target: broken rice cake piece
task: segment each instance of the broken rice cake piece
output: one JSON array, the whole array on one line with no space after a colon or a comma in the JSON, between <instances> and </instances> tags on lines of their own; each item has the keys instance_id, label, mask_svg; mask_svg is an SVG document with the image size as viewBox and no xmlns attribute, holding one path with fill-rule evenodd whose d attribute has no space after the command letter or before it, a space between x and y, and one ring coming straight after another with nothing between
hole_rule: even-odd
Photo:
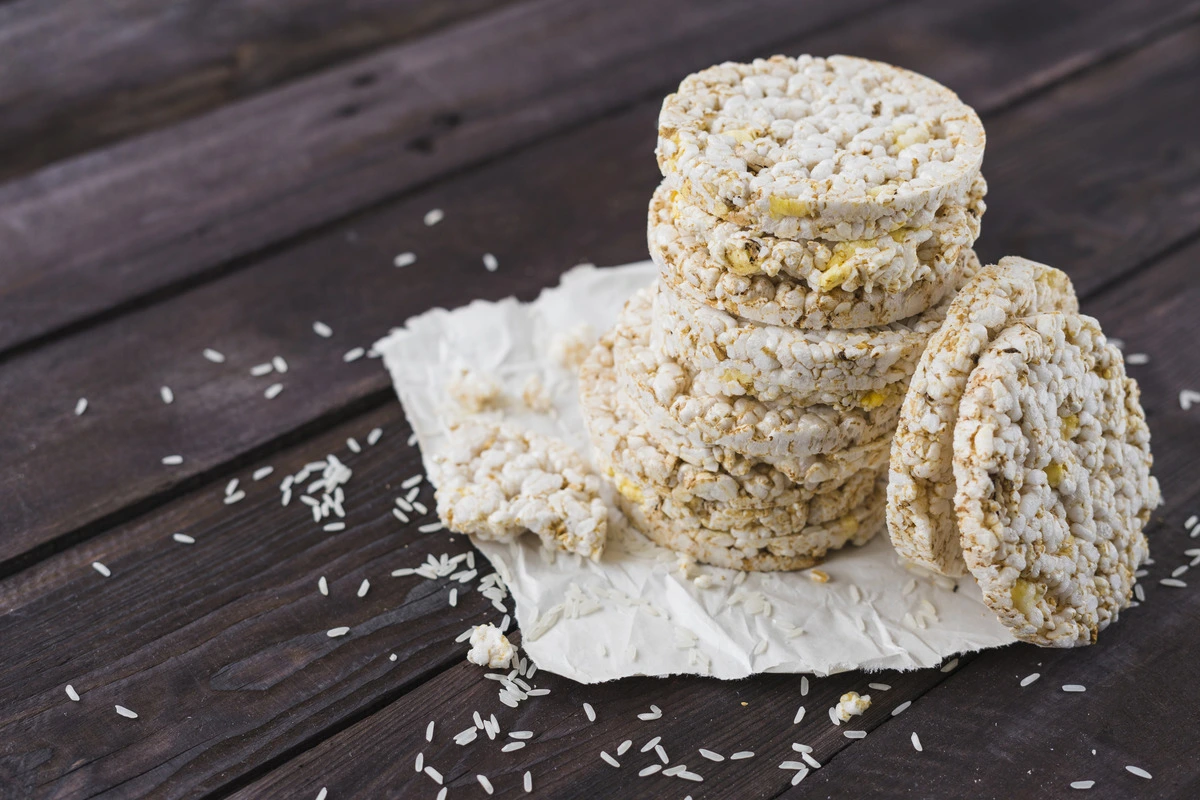
<instances>
[{"instance_id":1,"label":"broken rice cake piece","mask_svg":"<svg viewBox=\"0 0 1200 800\"><path fill-rule=\"evenodd\" d=\"M536 533L547 547L598 559L604 548L607 531L607 510L600 496L601 482L578 453L561 440L506 424L487 421L474 421L453 427L447 453L437 459L441 474L437 492L438 515L448 529L487 540L512 541L527 530Z\"/></svg>"},{"instance_id":2,"label":"broken rice cake piece","mask_svg":"<svg viewBox=\"0 0 1200 800\"><path fill-rule=\"evenodd\" d=\"M471 646L467 656L468 661L477 665L494 669L502 669L508 667L514 655L514 649L508 640L498 628L489 623L475 626L469 641Z\"/></svg>"}]
</instances>

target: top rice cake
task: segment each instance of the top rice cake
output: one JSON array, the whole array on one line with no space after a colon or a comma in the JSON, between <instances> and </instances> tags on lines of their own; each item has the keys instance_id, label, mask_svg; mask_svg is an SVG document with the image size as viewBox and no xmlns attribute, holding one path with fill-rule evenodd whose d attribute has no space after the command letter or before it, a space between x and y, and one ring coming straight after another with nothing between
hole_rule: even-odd
<instances>
[{"instance_id":1,"label":"top rice cake","mask_svg":"<svg viewBox=\"0 0 1200 800\"><path fill-rule=\"evenodd\" d=\"M658 164L668 183L684 200L733 223L785 239L857 240L902 228L928 226L939 208L946 204L965 205L982 162L986 135L977 114L951 91L929 78L883 63L843 55L826 58L777 56L747 64L725 63L688 76L665 100L659 117Z\"/></svg>"}]
</instances>

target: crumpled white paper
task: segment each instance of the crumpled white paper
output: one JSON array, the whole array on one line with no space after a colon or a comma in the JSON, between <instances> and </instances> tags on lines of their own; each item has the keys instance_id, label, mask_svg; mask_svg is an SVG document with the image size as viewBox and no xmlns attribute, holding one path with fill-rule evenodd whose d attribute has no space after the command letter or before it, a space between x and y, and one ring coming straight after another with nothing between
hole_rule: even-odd
<instances>
[{"instance_id":1,"label":"crumpled white paper","mask_svg":"<svg viewBox=\"0 0 1200 800\"><path fill-rule=\"evenodd\" d=\"M680 569L681 558L632 531L611 501L609 545L600 563L546 551L532 534L513 544L474 541L507 584L513 598L524 649L539 667L586 684L639 675L702 674L732 680L763 672L799 672L825 675L852 669L909 669L939 665L948 655L1010 644L1015 640L984 605L977 585L969 578L954 581L901 565L884 532L862 548L851 547L832 553L821 567L830 577L829 583L814 582L807 572L744 573L701 565ZM590 449L577 398L577 378L550 355L555 337L586 323L599 333L611 326L627 298L656 278L654 265L644 262L615 268L576 267L531 303L477 301L452 311L437 308L413 318L377 343L420 445L428 475L436 486L439 475L432 457L447 446L446 422L459 414L444 388L463 366L502 383L507 396L504 418L567 441L590 459ZM521 401L522 388L531 375L540 375L556 406L552 415L530 412Z\"/></svg>"}]
</instances>

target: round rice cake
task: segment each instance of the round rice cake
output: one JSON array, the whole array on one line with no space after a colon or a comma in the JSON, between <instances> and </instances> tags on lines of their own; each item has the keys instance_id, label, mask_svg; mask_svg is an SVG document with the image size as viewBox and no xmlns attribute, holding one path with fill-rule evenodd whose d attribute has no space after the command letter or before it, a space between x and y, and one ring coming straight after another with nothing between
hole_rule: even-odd
<instances>
[{"instance_id":1,"label":"round rice cake","mask_svg":"<svg viewBox=\"0 0 1200 800\"><path fill-rule=\"evenodd\" d=\"M893 432L900 404L884 405L871 409L840 409L825 405L799 407L783 402L696 392L692 384L692 373L674 360L648 346L652 298L652 290L643 290L630 300L614 328L621 354L615 359L618 382L655 428L672 428L680 435L703 444L720 445L754 458L781 458L832 452L879 439Z\"/></svg>"},{"instance_id":2,"label":"round rice cake","mask_svg":"<svg viewBox=\"0 0 1200 800\"><path fill-rule=\"evenodd\" d=\"M806 57L777 56L745 64L725 63L688 76L662 105L656 154L662 175L691 203L729 222L789 239L856 240L902 228L927 226L942 205L964 205L984 157L985 133L977 114L950 90L927 77L880 62L846 56Z\"/></svg>"},{"instance_id":3,"label":"round rice cake","mask_svg":"<svg viewBox=\"0 0 1200 800\"><path fill-rule=\"evenodd\" d=\"M948 308L943 325L929 338L903 401L891 453L887 511L889 533L896 550L908 560L945 575L960 576L965 571L954 510L953 436L960 402L970 373L992 339L1019 318L1041 312L1078 310L1078 303L1070 279L1058 269L1017 257L1005 257L997 264L985 267L963 286Z\"/></svg>"},{"instance_id":4,"label":"round rice cake","mask_svg":"<svg viewBox=\"0 0 1200 800\"><path fill-rule=\"evenodd\" d=\"M1044 646L1067 647L1091 643L1129 602L1137 569L1150 555L1143 529L1161 499L1157 482L1151 475L1150 437L1135 383L1127 378L1119 349L1107 342L1096 319L1073 313L1044 313L1018 321L997 335L982 355L966 386L954 433L955 504L966 564L981 586L985 601L1017 638Z\"/></svg>"},{"instance_id":5,"label":"round rice cake","mask_svg":"<svg viewBox=\"0 0 1200 800\"><path fill-rule=\"evenodd\" d=\"M653 430L638 407L618 388L614 362L615 333L604 334L580 367L580 397L583 414L595 449L609 458L615 471L634 476L675 497L690 497L737 506L768 506L786 503L797 489L817 498L841 487L858 473L886 468L889 448L887 439L837 454L779 459L773 464L743 456L725 447L697 444L668 430Z\"/></svg>"},{"instance_id":6,"label":"round rice cake","mask_svg":"<svg viewBox=\"0 0 1200 800\"><path fill-rule=\"evenodd\" d=\"M661 185L652 198L648 218L648 247L664 285L692 300L759 323L819 330L859 328L884 325L920 314L936 304L961 283L964 275L978 267L976 256L971 248L956 248L954 261L936 260L927 265L927 276L900 291L893 292L878 288L849 291L840 287L815 291L806 282L781 272L771 276L764 273L738 274L712 258L703 241L680 230L670 218L669 189Z\"/></svg>"},{"instance_id":7,"label":"round rice cake","mask_svg":"<svg viewBox=\"0 0 1200 800\"><path fill-rule=\"evenodd\" d=\"M955 263L963 249L972 247L979 235L981 219L985 211L986 180L977 175L966 205L946 205L939 209L930 225L916 228L905 227L858 240L840 241L809 239L800 241L772 236L756 228L743 227L714 216L699 207L686 203L678 192L667 189L667 208L671 222L681 235L703 245L711 262L736 275L788 276L806 285L811 291L828 292L834 289L897 292L934 277L938 271L930 265Z\"/></svg>"},{"instance_id":8,"label":"round rice cake","mask_svg":"<svg viewBox=\"0 0 1200 800\"><path fill-rule=\"evenodd\" d=\"M772 571L805 569L820 563L828 552L850 544L863 545L884 527L885 482L880 478L864 501L837 519L821 523L809 523L787 534L762 539L754 533L739 529L719 530L708 528L695 519L669 517L651 503L640 503L622 494L617 494L617 504L631 523L651 540L664 547L690 556L701 562L725 568L747 571Z\"/></svg>"},{"instance_id":9,"label":"round rice cake","mask_svg":"<svg viewBox=\"0 0 1200 800\"><path fill-rule=\"evenodd\" d=\"M818 331L758 324L696 302L660 286L654 295L651 345L696 372L695 383L704 389L736 396L747 393L768 401L785 397L798 404L827 404L868 409L889 402L900 403L929 337L942 325L951 297L920 315L884 326L846 330Z\"/></svg>"}]
</instances>

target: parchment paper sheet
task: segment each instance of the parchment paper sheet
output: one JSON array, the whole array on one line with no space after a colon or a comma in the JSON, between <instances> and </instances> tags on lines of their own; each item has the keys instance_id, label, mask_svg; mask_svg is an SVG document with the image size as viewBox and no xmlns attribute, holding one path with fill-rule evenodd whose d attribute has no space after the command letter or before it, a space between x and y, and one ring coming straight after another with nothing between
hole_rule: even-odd
<instances>
[{"instance_id":1,"label":"parchment paper sheet","mask_svg":"<svg viewBox=\"0 0 1200 800\"><path fill-rule=\"evenodd\" d=\"M544 551L537 537L528 534L518 543L475 542L509 586L526 651L541 668L587 684L636 675L706 674L729 680L765 672L799 672L824 675L852 669L910 669L939 665L948 655L1006 645L1015 640L981 602L979 590L970 577L954 582L902 567L884 532L862 548L849 547L832 554L822 568L832 579L821 585L804 573L745 573L700 565L681 571L679 557L633 532L610 502L610 544L600 563ZM420 445L430 480L439 482L434 456L447 445L446 423L456 412L443 387L459 368L465 367L503 383L508 398L503 417L567 441L590 459L588 440L578 405L576 376L556 363L550 352L555 336L586 323L600 333L612 324L627 298L656 278L653 264L644 262L615 268L576 267L532 303L477 301L452 311L437 308L413 318L377 343ZM539 374L555 401L554 415L531 413L520 400L522 388L530 375Z\"/></svg>"}]
</instances>

